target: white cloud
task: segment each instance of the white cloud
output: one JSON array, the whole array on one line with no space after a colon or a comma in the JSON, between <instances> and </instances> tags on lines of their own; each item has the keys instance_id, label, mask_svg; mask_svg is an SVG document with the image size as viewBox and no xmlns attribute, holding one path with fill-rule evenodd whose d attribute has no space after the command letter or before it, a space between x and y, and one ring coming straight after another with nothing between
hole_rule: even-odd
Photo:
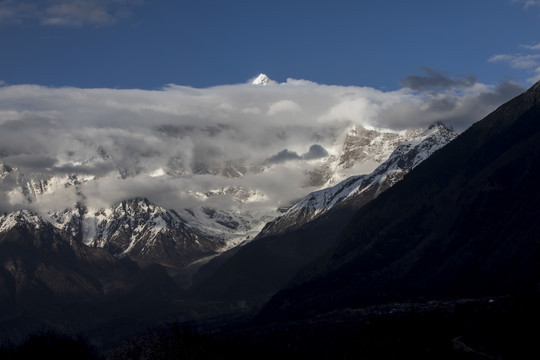
<instances>
[{"instance_id":1,"label":"white cloud","mask_svg":"<svg viewBox=\"0 0 540 360\"><path fill-rule=\"evenodd\" d=\"M300 106L296 103L294 101L288 100L281 100L274 103L269 106L268 115L272 116L285 113L294 113L301 112L302 110Z\"/></svg>"},{"instance_id":2,"label":"white cloud","mask_svg":"<svg viewBox=\"0 0 540 360\"><path fill-rule=\"evenodd\" d=\"M361 98L355 98L345 99L341 102L330 108L328 112L322 116L322 119L329 121L331 119L340 120L344 120L348 122L365 125L371 125L376 119L375 115L376 115L379 109L379 105L368 100L368 99L359 97Z\"/></svg>"},{"instance_id":3,"label":"white cloud","mask_svg":"<svg viewBox=\"0 0 540 360\"><path fill-rule=\"evenodd\" d=\"M130 197L144 196L161 205L176 209L211 203L224 207L231 206L231 201L223 197L200 200L188 195L187 190L204 192L222 186L240 186L266 194L267 205L282 206L312 190L305 187L305 174L327 155L335 154L340 148L343 133L352 126L399 130L426 126L437 120L442 120L458 129L463 129L481 118L521 90L516 84L506 83L496 88L477 83L465 89L446 89L440 92L416 92L406 88L390 92L367 88L320 85L305 80L289 80L285 83L264 87L241 84L198 89L182 86L170 85L161 90L137 90L54 88L32 85L0 86L0 160L27 172L54 174L79 173L89 179L99 177L101 181L90 181L80 186L90 206L99 207ZM66 205L78 196L75 189L68 187L32 206ZM21 200L5 200L15 183L0 182L2 206L16 206ZM211 175L239 171L244 175L234 178Z\"/></svg>"}]
</instances>

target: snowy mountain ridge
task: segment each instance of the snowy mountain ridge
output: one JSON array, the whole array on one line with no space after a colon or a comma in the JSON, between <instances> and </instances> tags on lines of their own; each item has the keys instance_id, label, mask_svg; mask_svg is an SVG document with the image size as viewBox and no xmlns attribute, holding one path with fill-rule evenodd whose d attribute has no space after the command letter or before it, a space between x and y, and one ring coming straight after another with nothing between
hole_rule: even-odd
<instances>
[{"instance_id":1,"label":"snowy mountain ridge","mask_svg":"<svg viewBox=\"0 0 540 360\"><path fill-rule=\"evenodd\" d=\"M300 201L293 206L284 214L268 224L263 230L259 236L273 235L296 229L310 221L337 207L353 201L365 201L375 197L380 193L400 180L404 175L430 156L434 152L448 143L456 137L457 133L452 129L439 122L433 124L427 129L399 145L392 153L390 157L369 174L352 176L334 186L310 193ZM368 199L359 200L365 193Z\"/></svg>"},{"instance_id":2,"label":"snowy mountain ridge","mask_svg":"<svg viewBox=\"0 0 540 360\"><path fill-rule=\"evenodd\" d=\"M38 230L48 223L38 215L28 210L20 210L7 214L0 214L0 233L9 231L12 228L19 225L30 226L37 230Z\"/></svg>"},{"instance_id":3,"label":"snowy mountain ridge","mask_svg":"<svg viewBox=\"0 0 540 360\"><path fill-rule=\"evenodd\" d=\"M104 248L118 258L128 255L133 259L145 262L151 260L172 267L186 265L201 258L214 255L240 244L254 237L269 219L273 219L273 216L255 212L236 213L217 210L211 208L174 210L161 207L144 198L137 198L122 201L109 208L96 210L77 207L60 212L50 213L51 222L58 228L70 233L88 246Z\"/></svg>"}]
</instances>

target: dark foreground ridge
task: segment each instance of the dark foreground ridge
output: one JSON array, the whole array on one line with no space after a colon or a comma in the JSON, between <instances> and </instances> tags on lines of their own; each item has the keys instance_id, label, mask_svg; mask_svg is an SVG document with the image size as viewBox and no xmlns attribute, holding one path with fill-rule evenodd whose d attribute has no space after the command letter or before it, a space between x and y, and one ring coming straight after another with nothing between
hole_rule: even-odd
<instances>
[{"instance_id":1,"label":"dark foreground ridge","mask_svg":"<svg viewBox=\"0 0 540 360\"><path fill-rule=\"evenodd\" d=\"M115 348L100 351L83 338L63 335L49 331L34 334L19 344L6 344L0 350L0 359L25 359L40 356L52 356L56 359L216 359L265 359L288 358L315 359L504 359L537 358L540 354L537 343L540 320L539 297L507 297L491 299L467 299L386 304L366 308L341 310L304 320L281 322L263 325L239 326L211 332L204 332L187 325L175 324L159 327L131 338Z\"/></svg>"}]
</instances>

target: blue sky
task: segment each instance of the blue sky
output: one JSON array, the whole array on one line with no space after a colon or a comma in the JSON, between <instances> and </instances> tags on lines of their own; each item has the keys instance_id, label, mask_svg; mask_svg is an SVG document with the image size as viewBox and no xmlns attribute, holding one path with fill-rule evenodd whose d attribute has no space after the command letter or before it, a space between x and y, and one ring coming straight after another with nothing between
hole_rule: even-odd
<instances>
[{"instance_id":1,"label":"blue sky","mask_svg":"<svg viewBox=\"0 0 540 360\"><path fill-rule=\"evenodd\" d=\"M57 0L26 1L0 0L0 81L4 84L36 84L55 87L159 89L170 83L198 87L242 83L262 72L281 83L288 78L305 79L324 84L367 86L386 91L413 84L440 80L465 81L472 79L485 84L495 84L511 80L527 86L540 75L540 1L482 0L429 1L425 0L310 1L208 0L115 0L79 1Z\"/></svg>"}]
</instances>

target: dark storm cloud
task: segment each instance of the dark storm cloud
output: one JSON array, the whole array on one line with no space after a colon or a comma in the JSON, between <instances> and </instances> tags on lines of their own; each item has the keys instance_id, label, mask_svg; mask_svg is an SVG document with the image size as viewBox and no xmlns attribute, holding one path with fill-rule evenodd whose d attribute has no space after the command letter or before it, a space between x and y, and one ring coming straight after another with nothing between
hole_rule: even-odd
<instances>
[{"instance_id":1,"label":"dark storm cloud","mask_svg":"<svg viewBox=\"0 0 540 360\"><path fill-rule=\"evenodd\" d=\"M327 151L320 145L316 144L312 145L311 145L308 152L302 155L302 159L307 160L311 160L324 158L328 156L329 155Z\"/></svg>"},{"instance_id":2,"label":"dark storm cloud","mask_svg":"<svg viewBox=\"0 0 540 360\"><path fill-rule=\"evenodd\" d=\"M265 163L263 164L277 164L282 163L287 161L298 160L302 159L302 157L297 153L293 151L289 151L288 149L284 149L276 154L271 156L263 162Z\"/></svg>"},{"instance_id":3,"label":"dark storm cloud","mask_svg":"<svg viewBox=\"0 0 540 360\"><path fill-rule=\"evenodd\" d=\"M425 72L426 76L418 75L410 75L400 80L401 84L410 88L410 89L419 91L424 90L442 89L459 88L472 87L476 82L476 78L473 76L468 76L464 78L459 77L457 78L451 78L434 69L425 67L421 69Z\"/></svg>"},{"instance_id":4,"label":"dark storm cloud","mask_svg":"<svg viewBox=\"0 0 540 360\"><path fill-rule=\"evenodd\" d=\"M323 158L329 155L328 151L318 144L313 144L306 153L300 155L296 152L285 149L281 151L276 154L271 156L264 161L264 164L278 164L283 163L288 161L301 160L314 160Z\"/></svg>"}]
</instances>

